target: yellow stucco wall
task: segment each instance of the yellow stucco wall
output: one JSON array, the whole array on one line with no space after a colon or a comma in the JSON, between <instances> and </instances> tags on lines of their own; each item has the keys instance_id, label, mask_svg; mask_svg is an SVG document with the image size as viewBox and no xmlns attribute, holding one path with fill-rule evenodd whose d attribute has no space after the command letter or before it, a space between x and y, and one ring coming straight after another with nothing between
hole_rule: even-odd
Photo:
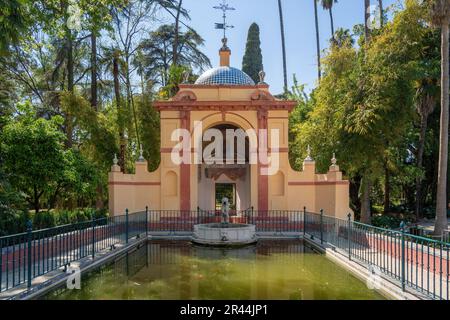
<instances>
[{"instance_id":1,"label":"yellow stucco wall","mask_svg":"<svg viewBox=\"0 0 450 320\"><path fill-rule=\"evenodd\" d=\"M288 149L288 120L289 112L285 110L268 110L267 121L269 131L269 147L271 142L270 129L279 129L280 150L271 150L278 153L280 161L280 169L275 175L269 176L268 197L269 210L287 210L298 211L306 207L308 211L317 212L323 209L326 215L334 216L345 219L350 211L349 204L349 186L348 181L342 180L342 174L337 166L331 167L329 172L324 174L316 174L315 169L315 162L305 160L303 170L299 172L293 170L289 164ZM124 174L114 165L109 175L109 204L110 212L115 215L123 214L126 208L133 212L144 210L146 206L153 210L180 210L181 185L180 176L180 166L173 164L169 151L178 143L171 141L172 131L181 127L181 112L162 110L160 114L161 120L161 165L155 172L147 172L147 162L136 162L136 174ZM189 113L189 125L192 136L195 122L202 121L204 130L218 124L227 123L235 125L245 130L258 128L258 110L238 111L229 110L225 111L215 110L194 110ZM182 90L194 92L198 102L204 102L213 101L216 105L218 101L233 102L251 101L255 88L226 88L215 87L209 88L193 86ZM198 165L192 164L190 170L190 200L191 210L196 210L199 196L198 185ZM250 165L251 191L250 200L257 211L258 204L258 165ZM266 88L257 89L268 92ZM192 161L194 154L190 154Z\"/></svg>"}]
</instances>

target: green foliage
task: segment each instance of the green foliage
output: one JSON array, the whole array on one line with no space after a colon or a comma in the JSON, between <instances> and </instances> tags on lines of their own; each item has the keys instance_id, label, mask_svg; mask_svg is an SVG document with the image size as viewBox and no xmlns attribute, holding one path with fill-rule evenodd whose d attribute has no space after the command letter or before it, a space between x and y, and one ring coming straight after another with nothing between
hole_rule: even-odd
<instances>
[{"instance_id":1,"label":"green foliage","mask_svg":"<svg viewBox=\"0 0 450 320\"><path fill-rule=\"evenodd\" d=\"M253 79L256 84L260 82L259 72L263 70L263 59L261 49L260 32L259 27L255 22L249 27L248 35L244 57L243 56L242 70L246 73Z\"/></svg>"},{"instance_id":2,"label":"green foliage","mask_svg":"<svg viewBox=\"0 0 450 320\"><path fill-rule=\"evenodd\" d=\"M86 29L91 30L97 33L103 29L112 30L111 26L112 18L112 12L111 8L118 8L119 10L124 8L128 2L128 0L78 0L77 3L80 9L80 12L85 19L82 23Z\"/></svg>"},{"instance_id":3,"label":"green foliage","mask_svg":"<svg viewBox=\"0 0 450 320\"><path fill-rule=\"evenodd\" d=\"M330 10L333 6L333 4L339 2L336 0L320 0L322 7L326 10Z\"/></svg>"},{"instance_id":4,"label":"green foliage","mask_svg":"<svg viewBox=\"0 0 450 320\"><path fill-rule=\"evenodd\" d=\"M8 176L3 172L3 167L0 167L0 237L11 233L19 233L24 231L27 218L26 201L25 203L24 195L15 191L10 184L8 180Z\"/></svg>"},{"instance_id":5,"label":"green foliage","mask_svg":"<svg viewBox=\"0 0 450 320\"><path fill-rule=\"evenodd\" d=\"M95 164L82 155L80 151L74 150L68 150L66 153L66 165L63 174L60 178L58 185L52 189L53 192L49 202L49 207L51 208L55 207L57 200L57 196L70 199L77 199L78 202L82 204L89 204L95 196L96 188L100 178L98 172L98 167L94 165Z\"/></svg>"},{"instance_id":6,"label":"green foliage","mask_svg":"<svg viewBox=\"0 0 450 320\"><path fill-rule=\"evenodd\" d=\"M378 34L374 34L369 45L358 48L353 47L348 32L342 32L337 45L332 45L323 60L324 73L319 86L310 96L314 108L304 117L307 121L299 122L295 121L291 130L296 161L296 166L304 158L307 145L311 145L313 154L319 171L325 172L330 164L331 154L335 152L342 169L350 179L363 177L372 184L383 183L386 163L392 176L393 195L400 198L409 186L413 185L418 173L411 158L414 151L410 149L417 141L414 135L416 116L415 96L417 83L424 75L424 64L424 50L430 50L430 44L424 47L424 39L430 39L429 27L423 22L426 15L424 7L414 0L406 1L406 9L396 12L393 21L386 24ZM407 193L414 194L414 188Z\"/></svg>"},{"instance_id":7,"label":"green foliage","mask_svg":"<svg viewBox=\"0 0 450 320\"><path fill-rule=\"evenodd\" d=\"M61 117L55 117L50 120L46 120L42 118L35 120L31 112L27 112L17 121L8 123L4 128L1 134L1 144L2 158L5 172L9 175L11 184L18 190L24 193L28 202L33 205L37 211L40 207L40 199L43 194L49 191L51 185L58 183L64 174L65 164L66 160L63 145L64 135L58 130L58 126L62 121Z\"/></svg>"},{"instance_id":8,"label":"green foliage","mask_svg":"<svg viewBox=\"0 0 450 320\"><path fill-rule=\"evenodd\" d=\"M51 228L64 225L80 223L90 221L94 218L95 219L99 219L108 217L107 211L103 210L98 210L91 208L80 208L82 209L68 210L60 210L42 211L37 214L32 214L33 229L37 230L42 229Z\"/></svg>"},{"instance_id":9,"label":"green foliage","mask_svg":"<svg viewBox=\"0 0 450 320\"><path fill-rule=\"evenodd\" d=\"M38 228L88 220L93 213L86 209L72 210L92 206L97 198L106 203L108 174L114 155L119 153L120 136L126 136L125 167L131 173L139 153L139 142L143 145L145 158L149 160L149 170L157 169L160 161L160 130L159 115L152 105L152 98L168 99L174 96L187 71L202 70L210 66L210 60L200 51L205 42L198 33L180 21L178 38L174 24L153 25L149 23L160 9L176 18L177 14L188 20L190 14L174 0L141 1L115 0L48 0L44 1L11 0L0 2L0 233L24 231L29 209L47 209L32 215ZM393 19L378 30L372 30L370 43L366 46L364 36L364 25L355 26L352 31L338 28L323 61L323 77L318 87L308 95L295 78L291 92L286 92L278 98L298 101L289 119L290 162L295 169L300 169L309 144L319 171L326 172L334 151L341 167L356 191L364 180L372 183L372 199L381 212L385 181L389 178L392 212L407 213L414 207L416 178L422 178L425 207L433 208L436 195L437 158L439 147L439 104L429 115L424 147L423 166L418 168L416 161L421 119L421 101L432 97L439 102L440 52L440 33L429 26L428 7L417 0L406 0L404 5L391 6ZM258 26L254 23L249 30L243 69L257 82L263 68ZM92 66L91 33L96 34L99 43L107 43L112 49L97 47L98 110L92 108L90 101L90 73ZM81 30L67 28L70 12L69 7L76 4L81 11ZM112 61L119 54L118 86L120 105L116 105L112 68ZM331 9L335 0L320 1L325 9ZM351 206L358 209L357 191ZM176 66L174 61L174 47L178 49ZM376 219L375 224L386 225L390 223ZM134 71L141 77L137 86ZM188 80L193 83L196 77L192 74ZM386 167L390 176L385 176Z\"/></svg>"},{"instance_id":10,"label":"green foliage","mask_svg":"<svg viewBox=\"0 0 450 320\"><path fill-rule=\"evenodd\" d=\"M20 37L26 30L31 22L29 15L29 10L32 2L27 0L9 0L0 2L0 56L4 55L7 53L9 45L15 44L19 41Z\"/></svg>"},{"instance_id":11,"label":"green foliage","mask_svg":"<svg viewBox=\"0 0 450 320\"><path fill-rule=\"evenodd\" d=\"M289 116L289 158L292 167L297 170L301 170L303 160L302 156L304 150L301 150L302 146L296 138L298 135L299 124L304 123L308 118L310 113L314 107L314 103L313 96L310 97L305 91L305 86L299 84L296 76L294 74L293 80L294 84L291 89L287 94L286 98L289 100L297 101L297 105Z\"/></svg>"},{"instance_id":12,"label":"green foliage","mask_svg":"<svg viewBox=\"0 0 450 320\"><path fill-rule=\"evenodd\" d=\"M160 119L159 114L156 109L152 106L150 98L147 96L142 96L141 98L136 99L138 113L140 134L142 145L143 145L144 157L148 162L150 171L154 171L159 167L161 155L160 150Z\"/></svg>"},{"instance_id":13,"label":"green foliage","mask_svg":"<svg viewBox=\"0 0 450 320\"><path fill-rule=\"evenodd\" d=\"M23 111L14 121L10 121L4 128L1 134L1 146L3 167L12 187L25 195L25 199L34 210L39 211L45 202L49 207L54 207L58 200L63 201L69 198L75 199L82 203L89 203L95 193L95 187L98 180L97 169L87 158L83 156L80 150L64 149L64 135L59 129L63 120L59 115L48 120L41 118L36 118L30 104L25 104L17 109Z\"/></svg>"},{"instance_id":14,"label":"green foliage","mask_svg":"<svg viewBox=\"0 0 450 320\"><path fill-rule=\"evenodd\" d=\"M142 69L142 73L145 74L146 78L153 81L163 86L170 84L170 70L173 60L173 52L172 47L175 37L175 25L162 25L157 30L150 32L148 38L143 40L140 45L142 52L141 60L139 62ZM182 66L186 66L191 69L198 69L203 70L211 65L209 58L205 54L201 52L200 47L204 45L204 39L197 33L191 29L185 32L179 32L179 40L177 65ZM177 77L178 68L172 71Z\"/></svg>"},{"instance_id":15,"label":"green foliage","mask_svg":"<svg viewBox=\"0 0 450 320\"><path fill-rule=\"evenodd\" d=\"M331 45L335 45L339 47L345 47L343 46L351 47L353 46L355 42L352 35L348 29L339 28L335 33L334 35L334 39L332 39L331 44Z\"/></svg>"},{"instance_id":16,"label":"green foliage","mask_svg":"<svg viewBox=\"0 0 450 320\"><path fill-rule=\"evenodd\" d=\"M168 80L166 85L160 89L159 94L159 99L166 100L174 96L179 90L179 84L183 83L186 73L192 74L192 72L190 68L186 66L176 65L172 65L169 69L168 76ZM194 79L191 78L190 81Z\"/></svg>"},{"instance_id":17,"label":"green foliage","mask_svg":"<svg viewBox=\"0 0 450 320\"><path fill-rule=\"evenodd\" d=\"M395 229L399 228L400 224L403 220L397 217L385 215L377 215L379 216L374 216L372 220L372 224L377 227L389 229Z\"/></svg>"},{"instance_id":18,"label":"green foliage","mask_svg":"<svg viewBox=\"0 0 450 320\"><path fill-rule=\"evenodd\" d=\"M16 98L15 85L14 81L10 78L5 68L0 65L0 130L6 123L13 113L14 111L13 102Z\"/></svg>"},{"instance_id":19,"label":"green foliage","mask_svg":"<svg viewBox=\"0 0 450 320\"><path fill-rule=\"evenodd\" d=\"M95 112L86 99L78 94L69 92L65 92L61 94L61 106L64 111L71 116L72 122L72 126L79 128L78 136L78 140L82 140L83 144L80 149L84 154L88 154L91 161L102 168L106 168L111 165L113 157L118 151L118 127L131 123L129 116L124 112L119 120L117 114L106 108L105 113Z\"/></svg>"}]
</instances>

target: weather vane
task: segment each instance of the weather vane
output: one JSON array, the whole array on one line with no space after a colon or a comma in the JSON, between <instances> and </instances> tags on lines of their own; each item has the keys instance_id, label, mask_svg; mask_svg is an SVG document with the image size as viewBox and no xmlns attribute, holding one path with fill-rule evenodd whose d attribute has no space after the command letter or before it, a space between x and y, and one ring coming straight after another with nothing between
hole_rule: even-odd
<instances>
[{"instance_id":1,"label":"weather vane","mask_svg":"<svg viewBox=\"0 0 450 320\"><path fill-rule=\"evenodd\" d=\"M231 7L227 4L227 0L222 0L222 2L219 6L215 6L212 8L219 10L221 10L223 13L223 23L216 23L215 26L216 29L220 29L223 30L224 34L224 39L226 42L226 30L234 28L234 26L230 25L227 24L227 11L235 11L236 9L232 7Z\"/></svg>"}]
</instances>

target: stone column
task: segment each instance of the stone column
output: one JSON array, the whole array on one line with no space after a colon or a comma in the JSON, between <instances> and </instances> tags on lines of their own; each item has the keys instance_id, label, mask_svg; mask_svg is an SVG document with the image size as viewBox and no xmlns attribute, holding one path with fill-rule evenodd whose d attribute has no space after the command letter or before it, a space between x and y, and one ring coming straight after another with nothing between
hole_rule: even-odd
<instances>
[{"instance_id":1,"label":"stone column","mask_svg":"<svg viewBox=\"0 0 450 320\"><path fill-rule=\"evenodd\" d=\"M119 178L123 176L123 173L121 172L121 168L118 164L118 162L117 155L115 155L113 163L113 166L112 166L108 176L108 182L109 204L109 211L111 216L119 215L120 214L118 206L118 201L120 201L120 195L119 197L118 187L115 183Z\"/></svg>"},{"instance_id":2,"label":"stone column","mask_svg":"<svg viewBox=\"0 0 450 320\"><path fill-rule=\"evenodd\" d=\"M260 216L267 216L268 205L268 184L269 176L261 174L262 169L268 167L268 165L261 164L260 157L259 159L261 148L261 136L258 132L258 210ZM268 126L268 111L265 109L259 109L258 112L258 128L259 130L263 129L267 130L263 138L266 140L266 150L261 150L264 152L268 152L268 136L267 132Z\"/></svg>"},{"instance_id":3,"label":"stone column","mask_svg":"<svg viewBox=\"0 0 450 320\"><path fill-rule=\"evenodd\" d=\"M189 216L188 211L192 210L191 209L190 196L190 185L191 181L190 176L190 164L181 163L180 168L180 210L185 212L182 213L183 216ZM190 131L190 111L180 111L181 128Z\"/></svg>"}]
</instances>

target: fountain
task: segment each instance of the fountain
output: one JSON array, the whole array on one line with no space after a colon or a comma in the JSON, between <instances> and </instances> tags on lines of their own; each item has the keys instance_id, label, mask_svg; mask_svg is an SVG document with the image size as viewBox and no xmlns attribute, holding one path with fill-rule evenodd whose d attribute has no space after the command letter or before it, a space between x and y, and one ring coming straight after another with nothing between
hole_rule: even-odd
<instances>
[{"instance_id":1,"label":"fountain","mask_svg":"<svg viewBox=\"0 0 450 320\"><path fill-rule=\"evenodd\" d=\"M255 225L247 224L229 223L229 198L223 198L221 203L222 223L214 223L194 225L194 235L191 241L197 244L226 247L227 246L242 246L252 244L257 242L256 231Z\"/></svg>"}]
</instances>

